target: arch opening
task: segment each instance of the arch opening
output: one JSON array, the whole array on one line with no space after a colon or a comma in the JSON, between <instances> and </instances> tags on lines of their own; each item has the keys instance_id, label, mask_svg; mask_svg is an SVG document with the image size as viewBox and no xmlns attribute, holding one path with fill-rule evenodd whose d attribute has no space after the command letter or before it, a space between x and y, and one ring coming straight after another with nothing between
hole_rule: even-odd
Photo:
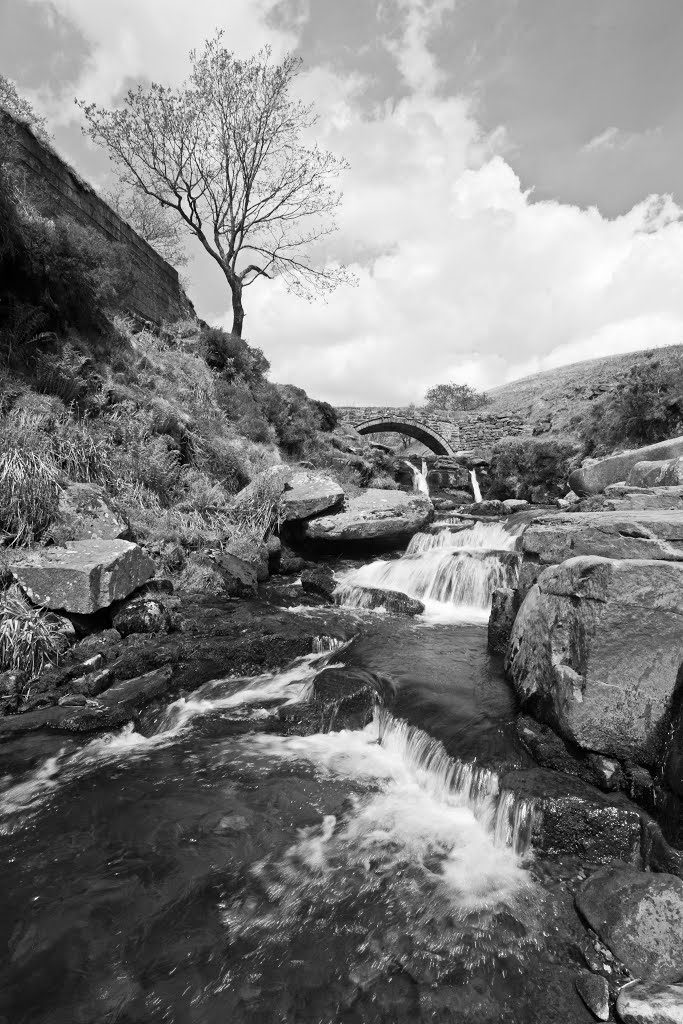
<instances>
[{"instance_id":1,"label":"arch opening","mask_svg":"<svg viewBox=\"0 0 683 1024\"><path fill-rule=\"evenodd\" d=\"M377 419L362 422L355 425L360 434L365 434L389 432L397 432L413 438L419 441L437 455L453 455L453 450L448 441L430 427L413 421L394 419Z\"/></svg>"}]
</instances>

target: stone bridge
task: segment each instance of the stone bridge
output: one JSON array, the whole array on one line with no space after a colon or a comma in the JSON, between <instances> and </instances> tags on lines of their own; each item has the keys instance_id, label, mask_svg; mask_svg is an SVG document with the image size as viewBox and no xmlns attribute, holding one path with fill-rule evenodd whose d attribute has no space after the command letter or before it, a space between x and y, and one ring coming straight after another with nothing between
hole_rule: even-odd
<instances>
[{"instance_id":1,"label":"stone bridge","mask_svg":"<svg viewBox=\"0 0 683 1024\"><path fill-rule=\"evenodd\" d=\"M412 407L338 407L337 411L342 421L352 424L362 434L368 434L395 431L418 440L437 454L451 456L460 448L460 429L458 424L450 419L445 411L428 412Z\"/></svg>"}]
</instances>

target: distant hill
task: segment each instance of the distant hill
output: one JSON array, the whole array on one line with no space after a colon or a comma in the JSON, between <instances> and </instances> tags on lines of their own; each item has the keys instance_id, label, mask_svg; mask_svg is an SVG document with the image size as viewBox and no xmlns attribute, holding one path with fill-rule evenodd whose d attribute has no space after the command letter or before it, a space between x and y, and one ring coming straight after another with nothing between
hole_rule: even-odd
<instances>
[{"instance_id":1,"label":"distant hill","mask_svg":"<svg viewBox=\"0 0 683 1024\"><path fill-rule=\"evenodd\" d=\"M664 368L680 371L683 361L683 344L645 350L584 361L531 375L490 390L491 403L481 411L495 415L519 416L527 420L536 433L574 435L595 400L618 387L628 376L633 367L656 361Z\"/></svg>"}]
</instances>

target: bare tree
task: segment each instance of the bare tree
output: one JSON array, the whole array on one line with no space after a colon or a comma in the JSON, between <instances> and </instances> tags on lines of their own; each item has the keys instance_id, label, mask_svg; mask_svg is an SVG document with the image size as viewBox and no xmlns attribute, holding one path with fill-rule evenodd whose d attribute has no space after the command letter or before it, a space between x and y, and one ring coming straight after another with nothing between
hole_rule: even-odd
<instances>
[{"instance_id":1,"label":"bare tree","mask_svg":"<svg viewBox=\"0 0 683 1024\"><path fill-rule=\"evenodd\" d=\"M240 60L222 46L220 32L199 52L190 53L191 77L177 90L154 84L128 93L123 109L109 110L80 102L87 122L84 132L107 149L122 171L122 180L175 212L222 269L232 295L233 333L241 337L244 317L243 290L259 278L282 277L291 291L309 297L328 291L350 278L345 267L325 261L322 240L336 229L333 217L342 197L331 185L347 164L316 145L306 145L304 139L318 120L311 107L290 97L290 86L299 72L301 60L291 55L274 64L268 47L247 60Z\"/></svg>"},{"instance_id":2,"label":"bare tree","mask_svg":"<svg viewBox=\"0 0 683 1024\"><path fill-rule=\"evenodd\" d=\"M177 268L187 265L188 259L183 242L184 234L181 221L170 212L168 208L146 193L136 190L124 188L119 186L105 193L106 200L118 214L132 226L138 234L154 248L164 259Z\"/></svg>"}]
</instances>

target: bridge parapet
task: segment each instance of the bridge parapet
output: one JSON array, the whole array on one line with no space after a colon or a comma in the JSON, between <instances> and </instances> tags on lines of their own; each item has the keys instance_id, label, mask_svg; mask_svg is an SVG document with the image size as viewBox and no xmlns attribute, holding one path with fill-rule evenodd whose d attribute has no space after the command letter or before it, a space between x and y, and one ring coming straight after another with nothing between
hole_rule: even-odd
<instances>
[{"instance_id":1,"label":"bridge parapet","mask_svg":"<svg viewBox=\"0 0 683 1024\"><path fill-rule=\"evenodd\" d=\"M460 440L460 429L458 423L453 421L444 410L426 412L414 407L389 407L383 406L361 407L338 407L337 411L342 420L356 426L374 421L382 421L403 423L407 425L416 424L422 425L435 431L448 441L453 448L457 448Z\"/></svg>"}]
</instances>

